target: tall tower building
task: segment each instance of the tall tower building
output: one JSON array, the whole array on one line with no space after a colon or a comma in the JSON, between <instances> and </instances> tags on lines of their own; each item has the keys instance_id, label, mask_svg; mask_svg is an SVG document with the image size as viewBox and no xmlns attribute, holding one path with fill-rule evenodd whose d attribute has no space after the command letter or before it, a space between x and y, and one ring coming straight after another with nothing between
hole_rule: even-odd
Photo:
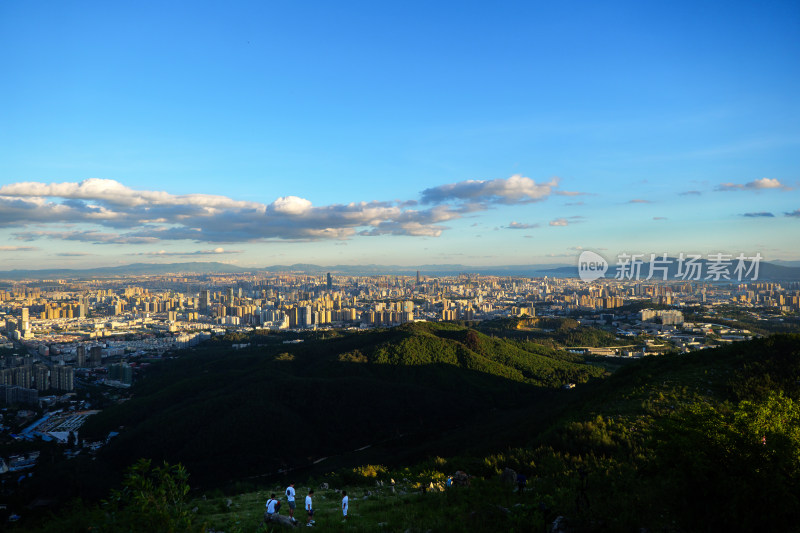
<instances>
[{"instance_id":1,"label":"tall tower building","mask_svg":"<svg viewBox=\"0 0 800 533\"><path fill-rule=\"evenodd\" d=\"M200 290L199 305L199 311L205 314L209 313L211 305L211 299L209 290Z\"/></svg>"},{"instance_id":2,"label":"tall tower building","mask_svg":"<svg viewBox=\"0 0 800 533\"><path fill-rule=\"evenodd\" d=\"M90 351L90 358L91 362L90 366L95 367L101 366L102 362L102 347L98 346L93 346Z\"/></svg>"},{"instance_id":3,"label":"tall tower building","mask_svg":"<svg viewBox=\"0 0 800 533\"><path fill-rule=\"evenodd\" d=\"M327 273L326 277L327 285L327 290L330 291L332 290L332 277L330 273Z\"/></svg>"},{"instance_id":4,"label":"tall tower building","mask_svg":"<svg viewBox=\"0 0 800 533\"><path fill-rule=\"evenodd\" d=\"M86 366L86 349L84 345L79 345L76 350L76 365L78 368L82 368Z\"/></svg>"},{"instance_id":5,"label":"tall tower building","mask_svg":"<svg viewBox=\"0 0 800 533\"><path fill-rule=\"evenodd\" d=\"M300 306L298 309L298 325L303 326L310 326L314 323L314 319L311 306L305 305L307 306Z\"/></svg>"},{"instance_id":6,"label":"tall tower building","mask_svg":"<svg viewBox=\"0 0 800 533\"><path fill-rule=\"evenodd\" d=\"M47 391L50 387L50 372L47 366L43 365L36 365L34 368L35 377L34 375L35 384L37 391L42 392Z\"/></svg>"},{"instance_id":7,"label":"tall tower building","mask_svg":"<svg viewBox=\"0 0 800 533\"><path fill-rule=\"evenodd\" d=\"M20 329L24 332L28 331L30 328L29 313L29 309L26 307L21 310Z\"/></svg>"}]
</instances>

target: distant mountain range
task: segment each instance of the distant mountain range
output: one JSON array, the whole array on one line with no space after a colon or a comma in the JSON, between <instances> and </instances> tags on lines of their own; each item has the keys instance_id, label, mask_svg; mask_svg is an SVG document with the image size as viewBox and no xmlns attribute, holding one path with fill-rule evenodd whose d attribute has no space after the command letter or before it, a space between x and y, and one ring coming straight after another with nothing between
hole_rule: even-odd
<instances>
[{"instance_id":1,"label":"distant mountain range","mask_svg":"<svg viewBox=\"0 0 800 533\"><path fill-rule=\"evenodd\" d=\"M259 268L247 268L219 262L185 262L181 263L143 263L86 269L56 269L0 271L0 280L83 278L111 278L131 275L204 274L279 272L291 272L323 275L329 272L335 275L414 275L419 271L422 276L432 276L466 274L509 276L570 278L579 275L576 266L561 264L506 265L488 266L472 266L457 264L427 264L416 266L386 265L342 265L324 266L309 264L275 265ZM791 281L800 280L800 262L779 260L772 262L760 262L758 279ZM668 279L676 279L678 263L674 258L668 269ZM617 267L611 264L605 278L614 277ZM648 275L648 266L646 262L641 269L641 280ZM704 278L707 271L707 261L701 260ZM658 272L654 278L658 279L662 276ZM733 266L729 272L733 275Z\"/></svg>"},{"instance_id":2,"label":"distant mountain range","mask_svg":"<svg viewBox=\"0 0 800 533\"><path fill-rule=\"evenodd\" d=\"M216 262L187 262L185 263L168 263L164 264L144 263L138 263L109 267L102 267L87 269L55 269L27 270L17 269L9 271L0 271L0 279L9 279L13 280L28 279L88 278L100 277L104 278L131 275L161 275L173 273L239 273L251 270L232 265Z\"/></svg>"},{"instance_id":3,"label":"distant mountain range","mask_svg":"<svg viewBox=\"0 0 800 533\"><path fill-rule=\"evenodd\" d=\"M796 261L778 260L774 260L769 262L772 264L787 267L800 267L800 260Z\"/></svg>"},{"instance_id":4,"label":"distant mountain range","mask_svg":"<svg viewBox=\"0 0 800 533\"><path fill-rule=\"evenodd\" d=\"M453 264L408 266L390 265L344 265L324 266L309 264L275 265L261 268L248 268L217 262L185 262L181 263L138 263L109 267L102 267L87 269L53 269L0 271L0 279L12 280L33 279L86 278L100 278L119 277L129 275L204 274L259 272L292 272L314 274L324 274L329 272L335 275L415 275L418 270L423 275L453 275L461 273L472 274L515 276L542 276L555 267L574 268L563 265L530 265L472 266Z\"/></svg>"}]
</instances>

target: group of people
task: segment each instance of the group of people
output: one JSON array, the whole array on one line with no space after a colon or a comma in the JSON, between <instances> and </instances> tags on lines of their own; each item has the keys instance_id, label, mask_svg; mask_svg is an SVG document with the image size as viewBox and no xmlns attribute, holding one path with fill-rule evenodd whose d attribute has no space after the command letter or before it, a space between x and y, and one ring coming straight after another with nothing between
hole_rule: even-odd
<instances>
[{"instance_id":1,"label":"group of people","mask_svg":"<svg viewBox=\"0 0 800 533\"><path fill-rule=\"evenodd\" d=\"M305 498L305 508L307 515L307 527L311 527L315 524L313 502L312 498L314 493L314 489L309 489L308 494ZM274 492L266 503L266 521L272 520L273 515L278 514L281 506L281 501L276 499ZM289 509L289 518L295 523L294 513L296 506L294 483L290 483L285 492ZM346 491L342 491L342 501L341 506L344 520L347 520L349 503L349 499Z\"/></svg>"}]
</instances>

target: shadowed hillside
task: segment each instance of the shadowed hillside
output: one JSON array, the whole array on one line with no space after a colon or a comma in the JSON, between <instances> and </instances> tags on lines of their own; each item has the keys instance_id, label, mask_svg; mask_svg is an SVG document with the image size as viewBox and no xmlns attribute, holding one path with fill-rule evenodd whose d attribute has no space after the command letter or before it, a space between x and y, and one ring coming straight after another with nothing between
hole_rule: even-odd
<instances>
[{"instance_id":1,"label":"shadowed hillside","mask_svg":"<svg viewBox=\"0 0 800 533\"><path fill-rule=\"evenodd\" d=\"M282 470L306 467L321 459L371 445L380 459L437 452L437 441L451 429L485 440L481 426L489 426L508 414L538 406L548 414L560 408L564 401L552 398L562 383L583 382L604 372L598 368L532 353L510 342L451 325L411 324L389 330L341 335L331 339L292 344L265 345L238 351L214 345L179 355L137 386L134 399L93 417L84 427L84 438L98 438L125 426L101 457L120 469L137 455L183 463L190 470L196 483L217 485L244 477L267 475Z\"/></svg>"},{"instance_id":2,"label":"shadowed hillside","mask_svg":"<svg viewBox=\"0 0 800 533\"><path fill-rule=\"evenodd\" d=\"M537 367L519 360L518 346L480 336L462 327L413 327L293 346L293 352L213 355L199 352L178 360L143 385L143 398L116 408L116 417L128 417L133 425L109 451L116 455L160 446L148 437L151 420L139 411L145 405L170 423L180 423L159 401L197 403L199 412L214 405L204 399L232 397L250 380L266 382L260 395L288 409L280 400L304 382L297 373L313 374L305 392L321 389L324 394L339 394L332 403L351 406L347 387L356 387L377 400L360 403L383 413L395 429L417 428L419 439L400 438L397 449L379 445L357 454L344 455L336 472L303 470L264 480L260 490L232 490L226 495L211 491L196 479L204 475L189 468L194 491L160 507L157 513L135 501L115 500L120 514L109 515L105 507L82 507L44 525L42 531L59 531L68 523L80 529L103 523L108 531L123 531L132 522L167 520L185 525L175 531L202 530L203 524L216 530L267 531L260 524L264 499L293 479L303 489L325 482L315 501L319 529L331 531L545 531L558 518L562 532L661 531L675 533L702 531L798 531L800 500L800 335L779 335L692 354L651 357L630 364L605 380L595 380L568 392L531 385L540 374L524 375ZM126 486L139 486L147 475L157 484L144 493L186 482L183 469L148 469L140 462L126 480ZM242 367L228 389L206 376L223 361ZM353 520L342 526L335 487L345 487L352 496ZM200 469L206 464L186 439L173 438L186 446L168 452ZM514 484L501 481L508 468L528 476L525 493L514 494ZM472 475L470 487L444 488L444 479L459 469ZM320 437L328 446L346 446L346 434L365 435L351 423L351 430ZM195 384L169 386L168 379L175 371L186 371L193 364ZM242 451L228 462L232 470L261 460ZM204 427L218 426L241 437L240 423L217 419ZM517 381L462 367L472 364L510 373ZM386 428L364 416L376 439ZM426 460L392 452L415 448ZM554 373L572 368L536 362ZM321 408L324 416L345 424L331 409ZM322 402L292 406L294 414ZM402 403L382 402L381 396L405 398ZM436 403L453 412L439 413L430 406ZM431 457L435 447L446 450L441 457ZM410 415L403 408L420 409L425 413ZM310 424L299 424L295 430L308 432ZM484 440L477 448L472 439L480 434ZM273 376L253 371L264 366ZM546 405L550 414L536 418ZM328 372L328 386L319 374ZM504 407L486 411L490 404ZM447 425L468 420L459 427Z\"/></svg>"}]
</instances>

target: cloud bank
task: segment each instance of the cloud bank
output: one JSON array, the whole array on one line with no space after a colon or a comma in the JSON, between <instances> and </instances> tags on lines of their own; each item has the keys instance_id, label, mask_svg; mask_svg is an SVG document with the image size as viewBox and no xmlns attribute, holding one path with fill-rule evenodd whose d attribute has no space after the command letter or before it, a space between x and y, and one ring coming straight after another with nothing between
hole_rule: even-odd
<instances>
[{"instance_id":1,"label":"cloud bank","mask_svg":"<svg viewBox=\"0 0 800 533\"><path fill-rule=\"evenodd\" d=\"M395 235L436 237L449 228L443 223L498 205L524 204L541 201L558 192L558 178L539 184L530 178L515 175L505 179L463 181L423 190L418 200L357 202L314 206L310 200L296 196L282 196L268 204L232 199L224 196L200 194L175 195L162 191L136 190L110 179L89 179L79 182L50 183L22 182L0 186L0 228L20 228L14 235L20 241L51 239L108 244L151 244L168 240L186 240L211 243L257 242L273 240L308 241L327 239L343 240L356 236Z\"/></svg>"}]
</instances>

